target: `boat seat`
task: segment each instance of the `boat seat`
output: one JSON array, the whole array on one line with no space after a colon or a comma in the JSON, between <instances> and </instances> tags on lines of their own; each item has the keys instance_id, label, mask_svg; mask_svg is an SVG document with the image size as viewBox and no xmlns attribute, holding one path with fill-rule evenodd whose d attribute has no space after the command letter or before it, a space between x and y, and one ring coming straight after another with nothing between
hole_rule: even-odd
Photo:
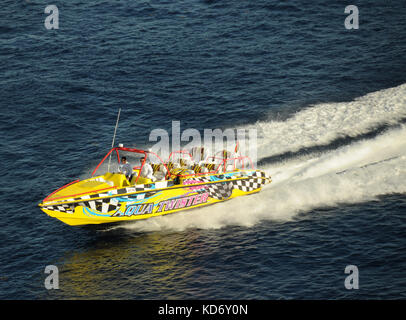
<instances>
[{"instance_id":1,"label":"boat seat","mask_svg":"<svg viewBox=\"0 0 406 320\"><path fill-rule=\"evenodd\" d=\"M110 182L114 184L115 187L123 187L130 186L130 183L124 174L120 173L109 173L109 172L104 175L104 180L105 178L106 182Z\"/></svg>"},{"instance_id":2,"label":"boat seat","mask_svg":"<svg viewBox=\"0 0 406 320\"><path fill-rule=\"evenodd\" d=\"M149 184L153 183L152 180L144 177L139 176L138 181L137 180L137 175L136 175L132 177L131 181L131 185L135 185L136 181L138 186L138 184Z\"/></svg>"},{"instance_id":3,"label":"boat seat","mask_svg":"<svg viewBox=\"0 0 406 320\"><path fill-rule=\"evenodd\" d=\"M153 174L154 174L158 171L159 171L161 164L151 164L151 166L153 170Z\"/></svg>"},{"instance_id":4,"label":"boat seat","mask_svg":"<svg viewBox=\"0 0 406 320\"><path fill-rule=\"evenodd\" d=\"M187 167L187 162L183 159L179 159L179 163L181 167Z\"/></svg>"},{"instance_id":5,"label":"boat seat","mask_svg":"<svg viewBox=\"0 0 406 320\"><path fill-rule=\"evenodd\" d=\"M215 169L215 165L217 164L213 163L205 163L204 165L208 170L209 171L214 171Z\"/></svg>"},{"instance_id":6,"label":"boat seat","mask_svg":"<svg viewBox=\"0 0 406 320\"><path fill-rule=\"evenodd\" d=\"M168 171L171 171L174 167L174 163L172 162L168 162L166 165L168 169Z\"/></svg>"}]
</instances>

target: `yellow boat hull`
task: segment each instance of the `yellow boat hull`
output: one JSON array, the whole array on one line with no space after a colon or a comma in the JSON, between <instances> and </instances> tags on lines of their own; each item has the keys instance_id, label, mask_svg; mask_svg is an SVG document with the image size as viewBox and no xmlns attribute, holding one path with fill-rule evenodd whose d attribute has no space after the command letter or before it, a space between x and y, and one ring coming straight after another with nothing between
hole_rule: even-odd
<instances>
[{"instance_id":1,"label":"yellow boat hull","mask_svg":"<svg viewBox=\"0 0 406 320\"><path fill-rule=\"evenodd\" d=\"M186 208L182 208L165 211L142 214L127 216L116 217L112 216L106 217L95 217L89 216L88 208L77 206L73 214L70 214L47 209L41 208L45 213L51 217L56 218L61 221L67 224L72 226L76 226L94 224L102 224L123 222L127 222L146 219L178 212L190 209L206 206L231 199L239 196L251 194L256 193L260 191L260 189L254 191L248 192L243 192L239 190L233 191L233 195L229 198L225 200L220 200L212 199L204 203L196 205L192 207Z\"/></svg>"},{"instance_id":2,"label":"yellow boat hull","mask_svg":"<svg viewBox=\"0 0 406 320\"><path fill-rule=\"evenodd\" d=\"M250 172L237 172L187 179L180 184L174 184L173 181L142 185L138 185L115 189L100 181L101 193L95 193L95 178L78 182L56 193L50 198L38 205L46 214L72 226L126 222L147 219L190 209L211 205L241 196L259 192L263 185L272 182L262 171L252 171ZM76 192L90 188L88 193L82 192L76 197L69 196L69 188Z\"/></svg>"}]
</instances>

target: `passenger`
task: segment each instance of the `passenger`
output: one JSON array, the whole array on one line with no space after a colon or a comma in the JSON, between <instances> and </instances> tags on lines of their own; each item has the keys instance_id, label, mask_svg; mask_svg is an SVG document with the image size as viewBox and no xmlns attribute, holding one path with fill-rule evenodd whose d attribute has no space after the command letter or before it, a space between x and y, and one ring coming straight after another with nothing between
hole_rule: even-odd
<instances>
[{"instance_id":1,"label":"passenger","mask_svg":"<svg viewBox=\"0 0 406 320\"><path fill-rule=\"evenodd\" d=\"M121 159L121 163L119 166L119 172L124 174L129 181L131 180L132 176L132 168L131 164L127 162L127 160L125 156L124 155Z\"/></svg>"},{"instance_id":2,"label":"passenger","mask_svg":"<svg viewBox=\"0 0 406 320\"><path fill-rule=\"evenodd\" d=\"M149 163L145 162L144 166L143 166L141 171L140 176L144 178L150 179L153 181L157 180L156 179L153 174L153 170L151 165ZM141 167L142 165L142 164L145 160L145 156L140 159L141 163Z\"/></svg>"},{"instance_id":3,"label":"passenger","mask_svg":"<svg viewBox=\"0 0 406 320\"><path fill-rule=\"evenodd\" d=\"M190 169L193 165L192 161L188 159L180 158L179 160L179 164L181 168L188 169Z\"/></svg>"},{"instance_id":4,"label":"passenger","mask_svg":"<svg viewBox=\"0 0 406 320\"><path fill-rule=\"evenodd\" d=\"M174 162L171 169L170 170L170 171L174 169L180 169L181 167L179 163L178 162Z\"/></svg>"},{"instance_id":5,"label":"passenger","mask_svg":"<svg viewBox=\"0 0 406 320\"><path fill-rule=\"evenodd\" d=\"M186 163L185 167L188 169L192 169L194 167L195 163L194 164L193 160L189 159L185 159L185 165Z\"/></svg>"},{"instance_id":6,"label":"passenger","mask_svg":"<svg viewBox=\"0 0 406 320\"><path fill-rule=\"evenodd\" d=\"M234 165L230 163L235 157L230 151L223 150L222 153L223 160L223 164L222 165L224 171L224 169L227 171L233 171L234 169Z\"/></svg>"},{"instance_id":7,"label":"passenger","mask_svg":"<svg viewBox=\"0 0 406 320\"><path fill-rule=\"evenodd\" d=\"M192 158L195 163L199 163L205 159L205 148L203 147L193 147L190 152L191 152Z\"/></svg>"},{"instance_id":8,"label":"passenger","mask_svg":"<svg viewBox=\"0 0 406 320\"><path fill-rule=\"evenodd\" d=\"M155 173L154 175L155 177L158 181L161 181L165 180L167 174L167 170L165 166L162 164L160 164L159 168Z\"/></svg>"}]
</instances>

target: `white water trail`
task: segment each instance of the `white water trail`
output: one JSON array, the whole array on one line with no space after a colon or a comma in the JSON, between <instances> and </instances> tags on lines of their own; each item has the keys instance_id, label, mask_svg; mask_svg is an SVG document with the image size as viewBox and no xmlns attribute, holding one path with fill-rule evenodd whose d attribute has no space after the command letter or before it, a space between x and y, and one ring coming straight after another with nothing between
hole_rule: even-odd
<instances>
[{"instance_id":1,"label":"white water trail","mask_svg":"<svg viewBox=\"0 0 406 320\"><path fill-rule=\"evenodd\" d=\"M215 229L231 225L252 226L265 220L288 221L301 212L307 212L316 208L337 206L343 203L360 203L373 200L382 195L397 193L406 193L406 126L398 123L406 113L406 84L398 87L369 94L350 103L323 104L298 112L294 117L283 122L263 123L263 127L268 128L269 132L261 138L263 150L258 157L266 157L334 140L344 135L353 136L365 133L382 124L398 124L395 128L388 129L376 137L357 141L338 148L310 155L300 156L261 168L272 176L273 182L257 194L238 198L201 209L192 210L133 223L122 227L137 231L179 231L192 228ZM312 113L317 119L310 128L308 124Z\"/></svg>"},{"instance_id":2,"label":"white water trail","mask_svg":"<svg viewBox=\"0 0 406 320\"><path fill-rule=\"evenodd\" d=\"M263 157L290 152L294 152L304 148L326 145L339 138L346 137L355 137L369 132L375 128L384 125L396 124L401 119L406 117L406 83L399 86L367 94L350 102L334 103L324 103L302 109L291 117L284 121L271 120L267 121L260 121L249 127L258 128L257 149L258 157Z\"/></svg>"}]
</instances>

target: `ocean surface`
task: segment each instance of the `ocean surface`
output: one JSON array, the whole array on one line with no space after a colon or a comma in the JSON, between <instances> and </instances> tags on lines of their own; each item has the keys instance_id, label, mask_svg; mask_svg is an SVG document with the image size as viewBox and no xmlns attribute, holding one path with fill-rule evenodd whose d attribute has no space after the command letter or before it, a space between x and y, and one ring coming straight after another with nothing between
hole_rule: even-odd
<instances>
[{"instance_id":1,"label":"ocean surface","mask_svg":"<svg viewBox=\"0 0 406 320\"><path fill-rule=\"evenodd\" d=\"M0 12L0 124L1 140L0 299L406 299L406 5L404 1L334 1L212 0L70 1L4 0ZM180 121L181 129L257 129L258 166L273 176L273 182L259 193L209 207L115 227L96 229L71 227L44 214L37 205L52 191L75 179L86 177L111 146L118 107L122 110L116 140L127 146L148 147L151 130L159 128L171 131L172 121ZM351 3L359 8L359 29L346 30L344 8ZM46 290L44 283L47 265L56 265L59 271L59 290ZM59 8L59 29L49 30L45 28L46 6L52 4ZM359 288L350 290L345 287L345 267L355 265L359 273Z\"/></svg>"}]
</instances>

